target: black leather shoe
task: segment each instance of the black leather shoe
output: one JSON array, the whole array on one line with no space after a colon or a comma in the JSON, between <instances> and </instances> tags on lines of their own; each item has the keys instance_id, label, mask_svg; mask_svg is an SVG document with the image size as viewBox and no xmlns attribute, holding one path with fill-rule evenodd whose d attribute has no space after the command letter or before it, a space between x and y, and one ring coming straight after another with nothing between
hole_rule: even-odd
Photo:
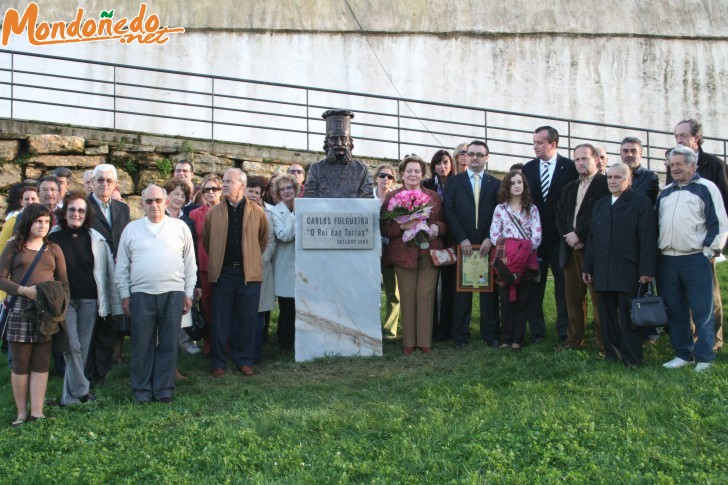
<instances>
[{"instance_id":1,"label":"black leather shoe","mask_svg":"<svg viewBox=\"0 0 728 485\"><path fill-rule=\"evenodd\" d=\"M465 345L465 343L463 342L455 342L454 347L455 350L460 350L464 349Z\"/></svg>"},{"instance_id":2,"label":"black leather shoe","mask_svg":"<svg viewBox=\"0 0 728 485\"><path fill-rule=\"evenodd\" d=\"M497 349L499 346L499 342L497 339L493 339L488 342L488 345L489 347Z\"/></svg>"},{"instance_id":3,"label":"black leather shoe","mask_svg":"<svg viewBox=\"0 0 728 485\"><path fill-rule=\"evenodd\" d=\"M531 343L533 345L537 345L543 343L544 340L543 337L534 337L536 338L532 338Z\"/></svg>"},{"instance_id":4,"label":"black leather shoe","mask_svg":"<svg viewBox=\"0 0 728 485\"><path fill-rule=\"evenodd\" d=\"M89 393L79 398L79 400L83 403L94 401L97 399L93 394Z\"/></svg>"},{"instance_id":5,"label":"black leather shoe","mask_svg":"<svg viewBox=\"0 0 728 485\"><path fill-rule=\"evenodd\" d=\"M168 404L172 403L173 399L172 397L163 397L159 399L159 402L164 404Z\"/></svg>"}]
</instances>

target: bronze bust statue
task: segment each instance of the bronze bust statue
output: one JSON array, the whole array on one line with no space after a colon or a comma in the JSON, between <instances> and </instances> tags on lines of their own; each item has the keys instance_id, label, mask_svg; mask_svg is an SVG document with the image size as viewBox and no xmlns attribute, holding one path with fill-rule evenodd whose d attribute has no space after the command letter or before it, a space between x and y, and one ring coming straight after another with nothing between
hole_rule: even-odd
<instances>
[{"instance_id":1,"label":"bronze bust statue","mask_svg":"<svg viewBox=\"0 0 728 485\"><path fill-rule=\"evenodd\" d=\"M353 140L350 134L351 119L355 116L353 112L348 110L337 109L324 112L322 116L326 121L326 135L324 145L326 158L311 165L305 185L304 198L373 198L372 182L367 167L362 162L352 159Z\"/></svg>"}]
</instances>

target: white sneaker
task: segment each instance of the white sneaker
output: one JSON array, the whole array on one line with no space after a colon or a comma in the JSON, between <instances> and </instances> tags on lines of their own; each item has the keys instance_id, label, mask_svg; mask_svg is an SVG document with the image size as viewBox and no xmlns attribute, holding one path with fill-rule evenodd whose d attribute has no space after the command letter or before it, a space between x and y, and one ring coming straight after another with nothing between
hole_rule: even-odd
<instances>
[{"instance_id":1,"label":"white sneaker","mask_svg":"<svg viewBox=\"0 0 728 485\"><path fill-rule=\"evenodd\" d=\"M706 362L701 362L696 364L695 372L699 373L707 370L711 368L713 364Z\"/></svg>"},{"instance_id":2,"label":"white sneaker","mask_svg":"<svg viewBox=\"0 0 728 485\"><path fill-rule=\"evenodd\" d=\"M673 369L682 368L692 363L690 362L678 357L675 357L675 358L668 362L664 364L663 365L664 368Z\"/></svg>"},{"instance_id":3,"label":"white sneaker","mask_svg":"<svg viewBox=\"0 0 728 485\"><path fill-rule=\"evenodd\" d=\"M195 355L201 352L201 349L196 345L191 345L184 349L187 353L191 355Z\"/></svg>"}]
</instances>

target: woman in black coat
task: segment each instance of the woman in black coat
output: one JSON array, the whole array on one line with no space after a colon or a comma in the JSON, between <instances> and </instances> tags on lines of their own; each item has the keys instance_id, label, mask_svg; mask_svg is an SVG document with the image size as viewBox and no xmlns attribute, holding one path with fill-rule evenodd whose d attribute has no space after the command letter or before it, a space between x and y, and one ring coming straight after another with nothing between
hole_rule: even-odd
<instances>
[{"instance_id":1,"label":"woman in black coat","mask_svg":"<svg viewBox=\"0 0 728 485\"><path fill-rule=\"evenodd\" d=\"M453 316L453 303L456 286L456 269L454 265L441 267L435 299L433 322L433 339L437 341L448 341L451 337L451 327ZM433 156L430 163L431 178L422 182L423 187L437 192L443 200L445 187L448 177L455 175L453 161L448 150L439 150ZM453 243L449 235L443 235L443 242L446 247L452 247Z\"/></svg>"},{"instance_id":2,"label":"woman in black coat","mask_svg":"<svg viewBox=\"0 0 728 485\"><path fill-rule=\"evenodd\" d=\"M632 328L629 301L636 296L639 285L649 283L655 275L657 244L657 223L655 213L649 198L630 189L631 172L628 166L618 162L609 168L607 178L610 195L599 199L593 206L589 233L586 241L583 277L586 284L592 284L599 297L599 311L606 358L613 361L620 361L627 366L639 365L642 360L642 336L640 331Z\"/></svg>"}]
</instances>

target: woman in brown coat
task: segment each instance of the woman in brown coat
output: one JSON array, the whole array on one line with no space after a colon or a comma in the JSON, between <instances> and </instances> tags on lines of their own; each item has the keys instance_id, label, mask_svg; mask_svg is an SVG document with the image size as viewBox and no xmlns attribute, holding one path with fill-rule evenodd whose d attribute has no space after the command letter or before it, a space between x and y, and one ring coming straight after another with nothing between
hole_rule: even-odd
<instances>
[{"instance_id":1,"label":"woman in brown coat","mask_svg":"<svg viewBox=\"0 0 728 485\"><path fill-rule=\"evenodd\" d=\"M425 161L416 155L409 155L399 164L399 173L405 186L389 193L383 202L381 211L382 215L387 213L390 200L398 194L406 190L420 191L429 197L432 210L426 222L430 230L429 243L418 246L403 242L402 238L405 231L415 226L417 221L412 221L401 224L392 219L383 219L381 223L382 234L390 240L384 251L383 264L394 265L400 292L401 314L403 333L403 354L410 355L417 346L425 353L430 353L431 347L434 297L439 271L432 263L428 250L443 248L441 237L446 231L441 199L437 192L422 188L421 184L425 171Z\"/></svg>"}]
</instances>

